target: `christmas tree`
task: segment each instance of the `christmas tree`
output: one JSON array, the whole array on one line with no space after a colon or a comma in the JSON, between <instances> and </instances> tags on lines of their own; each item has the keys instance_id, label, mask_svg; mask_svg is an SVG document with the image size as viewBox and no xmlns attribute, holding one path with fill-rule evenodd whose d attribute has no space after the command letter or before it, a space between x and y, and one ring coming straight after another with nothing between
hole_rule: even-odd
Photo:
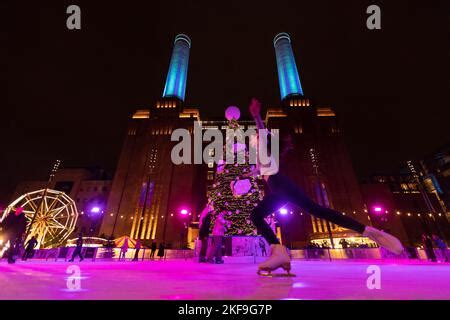
<instances>
[{"instance_id":1,"label":"christmas tree","mask_svg":"<svg viewBox=\"0 0 450 320\"><path fill-rule=\"evenodd\" d=\"M253 177L243 177L244 174L248 173L253 169L253 165L249 165L249 157L248 148L244 145L239 146L239 143L235 143L232 152L236 153L243 148L245 156L245 164L236 163L230 164L223 162L218 164L215 180L208 191L208 198L212 203L216 212L226 211L225 219L229 222L229 227L225 235L256 235L256 230L250 219L250 214L255 207L262 199L263 195L261 186L257 178ZM228 128L235 130L239 127L236 117L228 117ZM214 226L214 219L211 225Z\"/></svg>"}]
</instances>

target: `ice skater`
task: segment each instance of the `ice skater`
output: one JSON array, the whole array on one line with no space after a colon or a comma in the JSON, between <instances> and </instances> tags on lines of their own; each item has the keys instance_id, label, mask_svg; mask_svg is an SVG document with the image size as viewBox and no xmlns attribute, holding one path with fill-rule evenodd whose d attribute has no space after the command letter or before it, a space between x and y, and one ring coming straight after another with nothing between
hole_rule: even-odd
<instances>
[{"instance_id":1,"label":"ice skater","mask_svg":"<svg viewBox=\"0 0 450 320\"><path fill-rule=\"evenodd\" d=\"M208 262L219 264L223 264L225 262L222 258L222 251L223 241L224 235L229 225L226 220L224 216L226 212L222 211L222 212L218 213L215 219L212 234L212 244L213 248L210 252L210 256L207 259Z\"/></svg>"},{"instance_id":2,"label":"ice skater","mask_svg":"<svg viewBox=\"0 0 450 320\"><path fill-rule=\"evenodd\" d=\"M291 265L289 255L285 246L281 245L275 234L265 220L266 217L274 212L279 208L289 202L307 211L312 215L329 221L342 227L353 230L371 239L383 247L396 254L403 253L403 247L399 240L393 236L369 226L366 226L355 220L350 218L335 210L325 207L319 205L310 199L304 191L296 184L286 177L279 173L277 164L273 158L269 165L261 165L258 160L254 171L249 174L261 175L265 180L269 190L265 194L263 199L255 208L251 214L251 219L257 229L258 233L262 235L270 246L271 255L269 259L260 264L258 270L258 274L266 274L281 267L290 274ZM249 110L256 123L258 129L265 129L264 125L260 115L261 105L257 99L253 98L249 107ZM285 154L292 148L292 141L288 138L286 141L286 148L280 152L282 162ZM286 168L292 168L287 165Z\"/></svg>"},{"instance_id":3,"label":"ice skater","mask_svg":"<svg viewBox=\"0 0 450 320\"><path fill-rule=\"evenodd\" d=\"M127 255L129 245L128 244L128 238L125 238L124 241L123 245L122 245L120 254L119 259L120 262L123 258L124 262L126 259L126 253Z\"/></svg>"},{"instance_id":4,"label":"ice skater","mask_svg":"<svg viewBox=\"0 0 450 320\"><path fill-rule=\"evenodd\" d=\"M442 258L444 262L448 262L449 260L447 250L447 246L444 241L437 236L438 235L433 235L432 237L434 242L441 252Z\"/></svg>"},{"instance_id":5,"label":"ice skater","mask_svg":"<svg viewBox=\"0 0 450 320\"><path fill-rule=\"evenodd\" d=\"M261 251L261 256L267 256L266 246L264 241L261 237L259 240L259 244Z\"/></svg>"},{"instance_id":6,"label":"ice skater","mask_svg":"<svg viewBox=\"0 0 450 320\"><path fill-rule=\"evenodd\" d=\"M38 241L36 239L34 235L33 235L29 241L27 243L25 247L25 252L22 258L23 261L25 261L29 258L32 258L34 255L34 250L37 245L38 245Z\"/></svg>"},{"instance_id":7,"label":"ice skater","mask_svg":"<svg viewBox=\"0 0 450 320\"><path fill-rule=\"evenodd\" d=\"M141 240L139 239L136 240L135 249L135 253L134 257L132 261L138 261L139 257L139 252L141 248Z\"/></svg>"},{"instance_id":8,"label":"ice skater","mask_svg":"<svg viewBox=\"0 0 450 320\"><path fill-rule=\"evenodd\" d=\"M159 258L159 260L162 260L165 256L165 244L161 242L159 246L157 255Z\"/></svg>"},{"instance_id":9,"label":"ice skater","mask_svg":"<svg viewBox=\"0 0 450 320\"><path fill-rule=\"evenodd\" d=\"M82 257L82 253L83 241L82 234L80 233L78 238L76 242L76 247L73 253L72 257L69 261L69 262L73 262L76 256L80 256L79 257L81 263L84 259L83 255Z\"/></svg>"},{"instance_id":10,"label":"ice skater","mask_svg":"<svg viewBox=\"0 0 450 320\"><path fill-rule=\"evenodd\" d=\"M154 259L155 254L157 247L157 243L153 240L151 244L151 249L150 258L153 259Z\"/></svg>"},{"instance_id":11,"label":"ice skater","mask_svg":"<svg viewBox=\"0 0 450 320\"><path fill-rule=\"evenodd\" d=\"M9 243L9 248L4 254L8 259L8 263L15 263L16 257L20 248L19 247L22 240L22 237L26 230L26 219L23 207L17 207L14 212L10 212L6 218L1 222L4 234L4 244Z\"/></svg>"},{"instance_id":12,"label":"ice skater","mask_svg":"<svg viewBox=\"0 0 450 320\"><path fill-rule=\"evenodd\" d=\"M209 235L210 231L212 214L214 213L214 208L209 202L202 211L199 218L199 236L198 238L201 244L200 252L199 257L199 262L202 263L207 262L207 258L206 258L208 246Z\"/></svg>"}]
</instances>

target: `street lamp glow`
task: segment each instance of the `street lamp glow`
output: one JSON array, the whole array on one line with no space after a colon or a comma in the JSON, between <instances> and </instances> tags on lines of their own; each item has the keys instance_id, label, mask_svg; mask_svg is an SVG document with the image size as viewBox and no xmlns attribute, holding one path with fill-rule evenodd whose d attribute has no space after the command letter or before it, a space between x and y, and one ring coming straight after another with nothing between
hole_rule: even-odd
<instances>
[{"instance_id":1,"label":"street lamp glow","mask_svg":"<svg viewBox=\"0 0 450 320\"><path fill-rule=\"evenodd\" d=\"M91 213L98 213L102 210L98 207L96 206L90 209Z\"/></svg>"}]
</instances>

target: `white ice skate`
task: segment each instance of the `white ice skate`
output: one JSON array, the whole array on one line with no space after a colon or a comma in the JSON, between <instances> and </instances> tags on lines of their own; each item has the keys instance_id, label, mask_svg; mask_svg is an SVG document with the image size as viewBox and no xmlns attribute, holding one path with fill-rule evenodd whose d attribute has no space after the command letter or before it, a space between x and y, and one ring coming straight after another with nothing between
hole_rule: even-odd
<instances>
[{"instance_id":1,"label":"white ice skate","mask_svg":"<svg viewBox=\"0 0 450 320\"><path fill-rule=\"evenodd\" d=\"M267 276L290 276L294 277L295 275L290 273L291 267L290 258L288 254L287 250L283 245L279 244L270 245L271 249L271 254L270 258L259 265L258 270L258 275ZM273 274L271 272L279 268L283 268L288 274Z\"/></svg>"},{"instance_id":2,"label":"white ice skate","mask_svg":"<svg viewBox=\"0 0 450 320\"><path fill-rule=\"evenodd\" d=\"M380 246L385 248L393 253L398 255L402 253L404 249L400 241L395 237L389 234L372 227L367 226L364 231L363 236L367 237L376 242Z\"/></svg>"}]
</instances>

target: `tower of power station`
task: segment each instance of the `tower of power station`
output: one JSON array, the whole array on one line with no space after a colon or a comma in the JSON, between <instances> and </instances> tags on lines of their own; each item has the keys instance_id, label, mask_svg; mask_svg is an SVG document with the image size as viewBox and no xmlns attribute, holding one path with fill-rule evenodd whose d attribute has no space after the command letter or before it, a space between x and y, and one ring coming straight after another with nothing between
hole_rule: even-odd
<instances>
[{"instance_id":1,"label":"tower of power station","mask_svg":"<svg viewBox=\"0 0 450 320\"><path fill-rule=\"evenodd\" d=\"M191 44L191 40L187 35L183 34L178 34L175 38L174 45L164 90L163 95L164 98L177 98L184 102L185 97L187 74L188 70L189 56Z\"/></svg>"},{"instance_id":2,"label":"tower of power station","mask_svg":"<svg viewBox=\"0 0 450 320\"><path fill-rule=\"evenodd\" d=\"M298 95L303 96L303 92L292 48L289 34L285 33L278 33L274 38L273 43L275 50L277 65L281 100Z\"/></svg>"}]
</instances>

